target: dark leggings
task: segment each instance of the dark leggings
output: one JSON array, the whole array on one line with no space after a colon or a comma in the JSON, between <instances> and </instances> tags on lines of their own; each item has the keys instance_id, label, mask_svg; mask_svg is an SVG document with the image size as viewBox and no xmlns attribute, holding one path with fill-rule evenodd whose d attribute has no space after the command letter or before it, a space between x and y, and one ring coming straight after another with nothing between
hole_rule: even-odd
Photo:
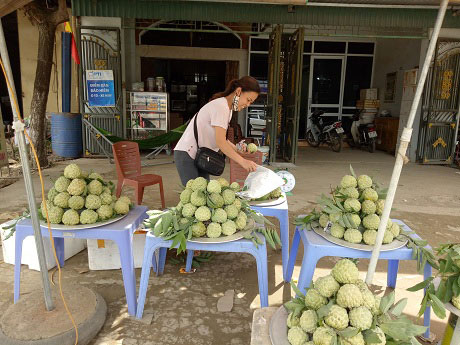
<instances>
[{"instance_id":1,"label":"dark leggings","mask_svg":"<svg viewBox=\"0 0 460 345\"><path fill-rule=\"evenodd\" d=\"M174 159L178 173L180 177L182 185L186 187L186 183L191 179L194 179L198 177L203 177L209 181L209 174L205 172L198 169L195 165L194 160L190 157L188 153L184 151L174 150Z\"/></svg>"}]
</instances>

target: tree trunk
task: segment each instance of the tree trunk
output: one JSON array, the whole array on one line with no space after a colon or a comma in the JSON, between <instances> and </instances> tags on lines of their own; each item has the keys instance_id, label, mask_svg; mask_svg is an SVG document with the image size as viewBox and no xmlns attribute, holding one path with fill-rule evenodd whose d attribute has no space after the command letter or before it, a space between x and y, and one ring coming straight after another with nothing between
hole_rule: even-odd
<instances>
[{"instance_id":1,"label":"tree trunk","mask_svg":"<svg viewBox=\"0 0 460 345\"><path fill-rule=\"evenodd\" d=\"M39 162L41 166L48 166L46 146L46 110L49 91L50 80L53 63L54 38L56 26L51 23L44 22L38 25L39 33L39 42L37 64L36 71L33 94L31 103L30 124L31 132L30 136L37 152Z\"/></svg>"},{"instance_id":2,"label":"tree trunk","mask_svg":"<svg viewBox=\"0 0 460 345\"><path fill-rule=\"evenodd\" d=\"M41 166L48 166L46 146L46 110L48 98L53 59L55 32L58 24L68 21L68 14L65 0L58 0L58 8L48 8L49 2L36 0L24 7L25 13L33 25L37 26L39 33L39 40L36 71L33 94L31 103L30 124L30 136L37 152L39 162Z\"/></svg>"}]
</instances>

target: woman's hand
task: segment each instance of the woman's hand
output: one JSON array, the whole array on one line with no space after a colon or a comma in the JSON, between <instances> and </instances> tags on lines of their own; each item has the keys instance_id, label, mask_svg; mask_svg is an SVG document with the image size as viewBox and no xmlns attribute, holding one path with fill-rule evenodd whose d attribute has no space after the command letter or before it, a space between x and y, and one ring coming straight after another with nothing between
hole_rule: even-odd
<instances>
[{"instance_id":1,"label":"woman's hand","mask_svg":"<svg viewBox=\"0 0 460 345\"><path fill-rule=\"evenodd\" d=\"M255 162L249 160L243 159L243 160L240 165L247 171L250 172L252 172L256 170L258 166Z\"/></svg>"}]
</instances>

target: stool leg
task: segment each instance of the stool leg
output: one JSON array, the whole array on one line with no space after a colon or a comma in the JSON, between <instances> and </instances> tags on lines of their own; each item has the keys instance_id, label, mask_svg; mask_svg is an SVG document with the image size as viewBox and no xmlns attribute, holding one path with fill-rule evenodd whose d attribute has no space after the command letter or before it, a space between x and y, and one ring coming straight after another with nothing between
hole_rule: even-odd
<instances>
[{"instance_id":1,"label":"stool leg","mask_svg":"<svg viewBox=\"0 0 460 345\"><path fill-rule=\"evenodd\" d=\"M145 245L143 262L142 266L140 283L139 288L139 292L137 304L136 314L136 318L141 319L143 314L144 307L146 295L149 279L152 257L154 256L155 248L151 247L152 243L149 243L149 239L148 237Z\"/></svg>"},{"instance_id":2,"label":"stool leg","mask_svg":"<svg viewBox=\"0 0 460 345\"><path fill-rule=\"evenodd\" d=\"M387 282L387 286L395 289L397 277L399 265L399 260L388 260L388 265Z\"/></svg>"},{"instance_id":3,"label":"stool leg","mask_svg":"<svg viewBox=\"0 0 460 345\"><path fill-rule=\"evenodd\" d=\"M427 329L424 335L424 337L428 339L430 336L430 329L431 307L427 306L424 313L424 326L428 328ZM426 263L424 269L424 280L425 280L432 276L432 268L430 264ZM426 294L426 290L425 288L425 292Z\"/></svg>"},{"instance_id":4,"label":"stool leg","mask_svg":"<svg viewBox=\"0 0 460 345\"><path fill-rule=\"evenodd\" d=\"M163 185L162 178L159 183L160 195L162 205L162 209L166 208L165 207L165 203L164 194Z\"/></svg>"},{"instance_id":5,"label":"stool leg","mask_svg":"<svg viewBox=\"0 0 460 345\"><path fill-rule=\"evenodd\" d=\"M300 235L299 231L302 231L296 228L292 243L292 246L289 254L287 268L286 266L285 278L284 278L286 282L290 282L292 278L293 270L295 263L298 251L298 249L300 241Z\"/></svg>"},{"instance_id":6,"label":"stool leg","mask_svg":"<svg viewBox=\"0 0 460 345\"><path fill-rule=\"evenodd\" d=\"M260 298L261 308L267 307L269 306L268 299L268 278L267 259L266 244L262 245L259 245L258 248L248 252L253 255L256 260L257 266L258 281Z\"/></svg>"},{"instance_id":7,"label":"stool leg","mask_svg":"<svg viewBox=\"0 0 460 345\"><path fill-rule=\"evenodd\" d=\"M56 254L60 265L60 267L64 267L65 261L64 241L64 238L56 238L55 236L54 241L54 242L56 250Z\"/></svg>"},{"instance_id":8,"label":"stool leg","mask_svg":"<svg viewBox=\"0 0 460 345\"><path fill-rule=\"evenodd\" d=\"M160 251L159 261L158 270L158 275L162 275L164 272L165 263L166 259L167 252L167 248L163 247L159 249Z\"/></svg>"},{"instance_id":9,"label":"stool leg","mask_svg":"<svg viewBox=\"0 0 460 345\"><path fill-rule=\"evenodd\" d=\"M321 254L317 255L313 247L308 247L304 243L304 255L298 282L297 286L299 290L304 294L306 289L310 286L316 266L317 262L322 256Z\"/></svg>"},{"instance_id":10,"label":"stool leg","mask_svg":"<svg viewBox=\"0 0 460 345\"><path fill-rule=\"evenodd\" d=\"M187 251L186 264L186 269L185 267L186 272L190 272L192 268L193 259L194 255L194 251L193 250L189 250Z\"/></svg>"},{"instance_id":11,"label":"stool leg","mask_svg":"<svg viewBox=\"0 0 460 345\"><path fill-rule=\"evenodd\" d=\"M144 192L144 187L137 186L135 190L135 196L137 204L137 205L141 205L142 203L143 196Z\"/></svg>"},{"instance_id":12,"label":"stool leg","mask_svg":"<svg viewBox=\"0 0 460 345\"><path fill-rule=\"evenodd\" d=\"M15 236L15 256L14 279L14 302L15 304L18 300L20 295L20 286L21 266L22 252L22 248L24 237L23 237L21 232L20 231L16 231Z\"/></svg>"},{"instance_id":13,"label":"stool leg","mask_svg":"<svg viewBox=\"0 0 460 345\"><path fill-rule=\"evenodd\" d=\"M283 276L284 280L287 281L286 273L287 271L289 256L289 221L288 210L284 210L282 214L279 219L280 225L280 235L282 246L281 251L282 249L282 256Z\"/></svg>"},{"instance_id":14,"label":"stool leg","mask_svg":"<svg viewBox=\"0 0 460 345\"><path fill-rule=\"evenodd\" d=\"M125 290L126 297L128 308L128 313L131 315L135 315L136 311L136 282L134 266L134 262L132 246L132 234L130 233L118 239L117 238L116 242L119 248L122 273Z\"/></svg>"}]
</instances>

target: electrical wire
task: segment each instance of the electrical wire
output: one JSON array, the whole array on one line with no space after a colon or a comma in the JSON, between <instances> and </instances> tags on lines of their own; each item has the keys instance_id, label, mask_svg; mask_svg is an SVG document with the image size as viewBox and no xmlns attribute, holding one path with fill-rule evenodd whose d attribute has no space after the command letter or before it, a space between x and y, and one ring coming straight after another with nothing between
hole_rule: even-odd
<instances>
[{"instance_id":1,"label":"electrical wire","mask_svg":"<svg viewBox=\"0 0 460 345\"><path fill-rule=\"evenodd\" d=\"M61 280L61 267L57 256L49 218L48 213L47 204L45 198L45 194L43 178L41 169L37 153L31 139L26 131L23 132L29 142L36 162L39 175L40 179L41 186L42 204L44 205L47 223L51 245L52 245L53 253L58 269L58 284L61 298L64 306L69 318L71 321L75 330L75 345L79 344L78 343L78 329L74 319L66 303L65 298L63 294ZM18 120L23 121L18 105L17 100L15 96L8 77L6 72L4 66L2 59L0 57L0 64L12 99L18 115Z\"/></svg>"}]
</instances>

